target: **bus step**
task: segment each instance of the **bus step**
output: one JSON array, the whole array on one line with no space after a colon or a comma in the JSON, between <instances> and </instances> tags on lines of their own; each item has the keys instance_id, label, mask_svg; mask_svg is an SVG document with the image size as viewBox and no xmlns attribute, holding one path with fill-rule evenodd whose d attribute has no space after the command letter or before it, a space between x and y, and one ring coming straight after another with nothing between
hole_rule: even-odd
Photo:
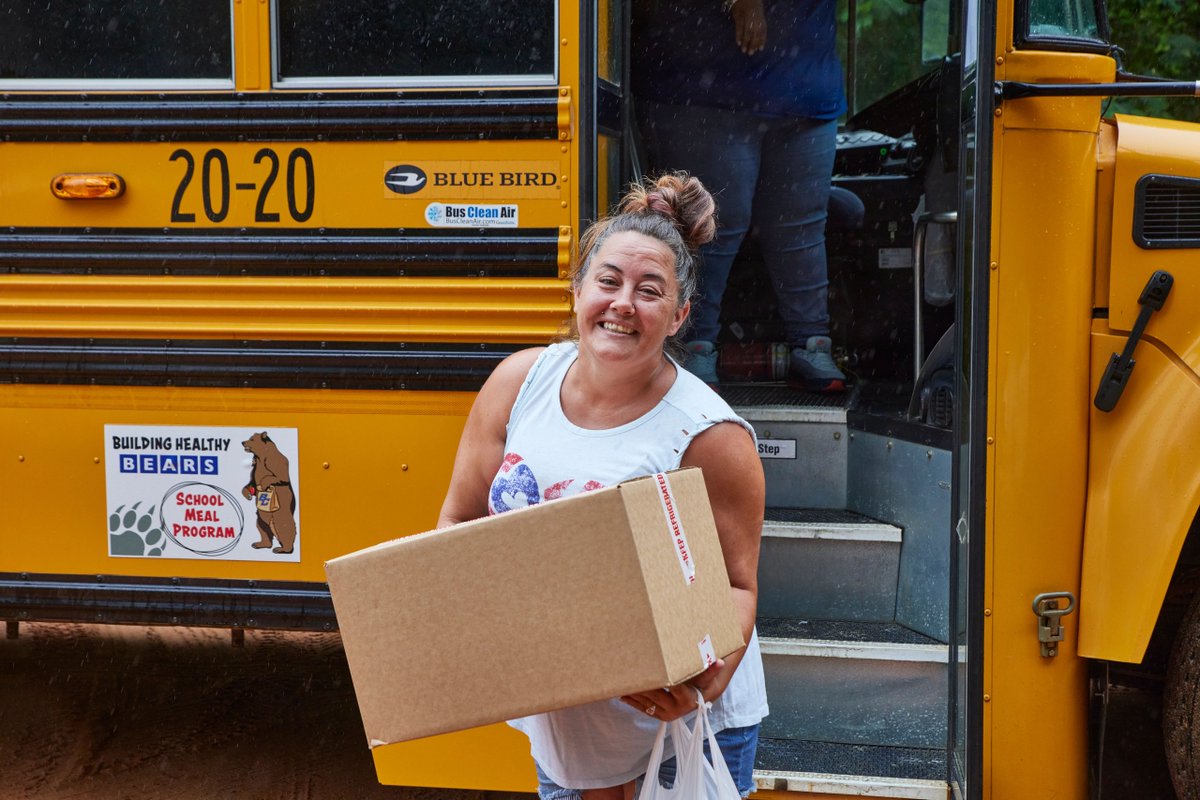
<instances>
[{"instance_id":1,"label":"bus step","mask_svg":"<svg viewBox=\"0 0 1200 800\"><path fill-rule=\"evenodd\" d=\"M946 739L947 676L948 646L895 623L759 618L758 632L763 658L770 714L763 722L763 735L772 738L922 748L943 746Z\"/></svg>"},{"instance_id":2,"label":"bus step","mask_svg":"<svg viewBox=\"0 0 1200 800\"><path fill-rule=\"evenodd\" d=\"M902 533L900 528L850 511L826 509L797 509L767 508L759 570L759 615L765 617L789 617L890 622L895 618L896 591Z\"/></svg>"},{"instance_id":3,"label":"bus step","mask_svg":"<svg viewBox=\"0 0 1200 800\"><path fill-rule=\"evenodd\" d=\"M766 505L799 508L845 508L847 503L847 409L852 401L852 394L827 396L795 391L783 386L761 385L743 385L723 389L722 396L755 429L766 480Z\"/></svg>"},{"instance_id":4,"label":"bus step","mask_svg":"<svg viewBox=\"0 0 1200 800\"><path fill-rule=\"evenodd\" d=\"M875 798L904 798L908 800L947 800L947 765L945 749L845 744L817 741L760 738L754 773L757 791L754 797L772 796L776 793L798 793L815 795L864 796Z\"/></svg>"}]
</instances>

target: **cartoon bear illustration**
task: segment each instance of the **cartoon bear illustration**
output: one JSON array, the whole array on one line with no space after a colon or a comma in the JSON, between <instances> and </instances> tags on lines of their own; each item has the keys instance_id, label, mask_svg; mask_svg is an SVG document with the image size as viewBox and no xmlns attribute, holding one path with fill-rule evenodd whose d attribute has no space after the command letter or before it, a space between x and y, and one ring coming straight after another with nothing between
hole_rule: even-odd
<instances>
[{"instance_id":1,"label":"cartoon bear illustration","mask_svg":"<svg viewBox=\"0 0 1200 800\"><path fill-rule=\"evenodd\" d=\"M260 541L253 543L252 547L258 549L271 547L273 537L279 544L271 551L278 554L292 554L297 533L295 518L296 498L290 481L288 460L265 431L253 435L242 443L245 450L254 455L249 482L243 487L242 494L247 499L254 500L257 512L257 526L260 536Z\"/></svg>"}]
</instances>

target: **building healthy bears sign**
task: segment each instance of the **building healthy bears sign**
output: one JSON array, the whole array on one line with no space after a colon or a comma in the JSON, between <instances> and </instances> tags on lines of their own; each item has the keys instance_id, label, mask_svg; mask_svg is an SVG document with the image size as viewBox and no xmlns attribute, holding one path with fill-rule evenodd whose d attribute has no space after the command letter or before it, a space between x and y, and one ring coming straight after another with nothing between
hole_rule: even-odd
<instances>
[{"instance_id":1,"label":"building healthy bears sign","mask_svg":"<svg viewBox=\"0 0 1200 800\"><path fill-rule=\"evenodd\" d=\"M258 428L106 425L104 431L107 510L108 553L113 557L151 557L293 562L300 561L298 434L296 428Z\"/></svg>"}]
</instances>

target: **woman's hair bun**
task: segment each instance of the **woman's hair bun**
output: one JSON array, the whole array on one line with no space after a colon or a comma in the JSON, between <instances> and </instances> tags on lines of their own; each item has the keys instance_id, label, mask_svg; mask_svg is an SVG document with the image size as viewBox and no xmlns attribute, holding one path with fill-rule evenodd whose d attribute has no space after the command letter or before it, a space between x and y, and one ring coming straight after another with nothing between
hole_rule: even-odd
<instances>
[{"instance_id":1,"label":"woman's hair bun","mask_svg":"<svg viewBox=\"0 0 1200 800\"><path fill-rule=\"evenodd\" d=\"M616 209L617 214L631 213L635 214L656 213L668 219L679 232L688 248L694 252L714 238L716 231L716 206L713 197L700 180L682 171L670 172L635 183L622 199Z\"/></svg>"}]
</instances>

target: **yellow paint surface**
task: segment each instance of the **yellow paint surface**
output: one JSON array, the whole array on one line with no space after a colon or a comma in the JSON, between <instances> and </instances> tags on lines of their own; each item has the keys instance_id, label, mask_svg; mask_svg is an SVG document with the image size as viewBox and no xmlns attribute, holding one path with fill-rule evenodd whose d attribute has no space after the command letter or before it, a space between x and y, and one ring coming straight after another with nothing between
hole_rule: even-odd
<instances>
[{"instance_id":1,"label":"yellow paint surface","mask_svg":"<svg viewBox=\"0 0 1200 800\"><path fill-rule=\"evenodd\" d=\"M0 572L54 573L304 581L324 582L324 560L379 542L432 528L446 490L457 442L473 396L465 393L301 390L5 386L0 386L0 414L6 431L0 449L0 483L20 498L8 504L0 529ZM301 476L299 563L271 563L108 556L104 425L245 426L255 429L297 428L300 454L289 467Z\"/></svg>"},{"instance_id":2,"label":"yellow paint surface","mask_svg":"<svg viewBox=\"0 0 1200 800\"><path fill-rule=\"evenodd\" d=\"M0 224L14 226L47 226L110 228L250 228L263 230L297 228L366 228L422 230L476 230L483 225L432 226L425 213L431 204L466 203L516 206L516 228L555 228L570 223L572 193L561 177L569 174L570 157L556 141L390 142L0 143L0 173L6 176L0 196ZM123 196L109 200L64 200L53 197L49 183L57 174L72 172L103 172L119 174L127 184ZM414 165L427 173L424 187L408 195L385 188L387 170L399 165ZM309 184L307 164L311 163L313 180Z\"/></svg>"}]
</instances>

